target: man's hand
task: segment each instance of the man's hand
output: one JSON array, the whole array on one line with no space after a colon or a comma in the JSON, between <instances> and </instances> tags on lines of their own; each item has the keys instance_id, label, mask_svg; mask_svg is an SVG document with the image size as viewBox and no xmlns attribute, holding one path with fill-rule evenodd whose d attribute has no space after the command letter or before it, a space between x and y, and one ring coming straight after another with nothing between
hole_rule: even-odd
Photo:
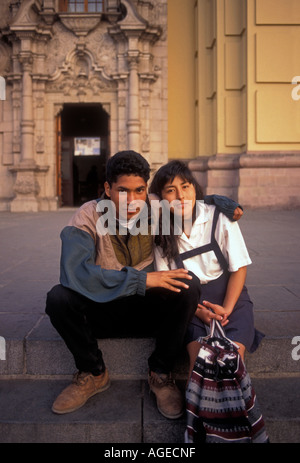
<instances>
[{"instance_id":1,"label":"man's hand","mask_svg":"<svg viewBox=\"0 0 300 463\"><path fill-rule=\"evenodd\" d=\"M238 207L234 210L233 219L234 221L238 221L242 216L243 214L243 210L239 207Z\"/></svg>"},{"instance_id":2,"label":"man's hand","mask_svg":"<svg viewBox=\"0 0 300 463\"><path fill-rule=\"evenodd\" d=\"M178 279L192 279L192 276L188 275L188 270L184 269L175 269L177 270L160 271L147 273L146 285L146 289L155 288L159 287L168 289L174 292L179 292L182 290L179 288L188 288L189 286Z\"/></svg>"}]
</instances>

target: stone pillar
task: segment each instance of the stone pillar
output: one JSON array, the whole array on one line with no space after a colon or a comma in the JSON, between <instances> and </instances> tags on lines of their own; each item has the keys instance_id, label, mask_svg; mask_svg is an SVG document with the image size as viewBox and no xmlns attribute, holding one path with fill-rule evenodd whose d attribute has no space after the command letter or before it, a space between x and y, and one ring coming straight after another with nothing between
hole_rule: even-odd
<instances>
[{"instance_id":1,"label":"stone pillar","mask_svg":"<svg viewBox=\"0 0 300 463\"><path fill-rule=\"evenodd\" d=\"M20 55L20 61L22 65L23 70L22 85L22 109L21 132L21 164L34 165L33 152L34 128L33 113L33 104L32 81L31 73L32 71L32 58L30 54Z\"/></svg>"},{"instance_id":2,"label":"stone pillar","mask_svg":"<svg viewBox=\"0 0 300 463\"><path fill-rule=\"evenodd\" d=\"M21 52L19 56L19 60L22 66L23 75L22 78L22 105L21 128L21 158L19 164L9 168L11 172L16 173L16 179L14 187L15 197L11 203L11 212L34 212L38 211L38 202L36 197L39 191L39 187L35 177L36 169L37 169L34 157L34 130L33 109L32 86L32 56L30 52Z\"/></svg>"},{"instance_id":3,"label":"stone pillar","mask_svg":"<svg viewBox=\"0 0 300 463\"><path fill-rule=\"evenodd\" d=\"M128 119L127 123L128 133L128 144L130 149L140 152L140 128L139 105L139 87L138 64L139 60L138 57L138 53L134 52L132 53L128 53L129 74L128 107Z\"/></svg>"},{"instance_id":4,"label":"stone pillar","mask_svg":"<svg viewBox=\"0 0 300 463\"><path fill-rule=\"evenodd\" d=\"M138 12L136 6L130 0L121 0L126 9L126 13L125 17L115 24L107 28L110 35L117 43L117 48L118 70L114 77L118 82L118 92L119 114L123 116L123 109L124 99L126 99L127 105L126 121L122 122L119 116L119 132L118 134L119 148L123 147L126 142L126 148L141 152L141 134L144 126L149 127L150 121L142 120L140 112L141 97L140 93L141 89L141 79L148 78L149 74L151 82L155 80L153 72L151 70L152 64L150 51L151 47L159 38L161 34L161 27L150 25ZM145 5L147 12L150 7L150 3L145 1ZM125 83L128 84L127 94L125 94ZM150 117L149 112L144 114L144 116ZM124 79L128 79L127 83Z\"/></svg>"}]
</instances>

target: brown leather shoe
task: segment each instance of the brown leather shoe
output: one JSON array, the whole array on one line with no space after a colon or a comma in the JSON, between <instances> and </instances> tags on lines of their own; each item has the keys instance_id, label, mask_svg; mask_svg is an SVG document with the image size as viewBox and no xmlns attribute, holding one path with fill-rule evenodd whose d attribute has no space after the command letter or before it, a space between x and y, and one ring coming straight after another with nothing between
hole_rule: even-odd
<instances>
[{"instance_id":1,"label":"brown leather shoe","mask_svg":"<svg viewBox=\"0 0 300 463\"><path fill-rule=\"evenodd\" d=\"M110 381L107 369L99 376L94 376L90 373L84 372L79 372L74 375L73 382L66 388L62 391L53 404L52 409L53 412L59 414L63 414L72 412L84 405L89 398L96 394L106 390L110 385Z\"/></svg>"},{"instance_id":2,"label":"brown leather shoe","mask_svg":"<svg viewBox=\"0 0 300 463\"><path fill-rule=\"evenodd\" d=\"M149 385L151 391L155 394L157 402L157 407L160 413L167 418L172 419L176 419L182 416L184 412L184 401L182 395L171 376L171 375L162 374L158 374L152 371L149 375L148 380Z\"/></svg>"}]
</instances>

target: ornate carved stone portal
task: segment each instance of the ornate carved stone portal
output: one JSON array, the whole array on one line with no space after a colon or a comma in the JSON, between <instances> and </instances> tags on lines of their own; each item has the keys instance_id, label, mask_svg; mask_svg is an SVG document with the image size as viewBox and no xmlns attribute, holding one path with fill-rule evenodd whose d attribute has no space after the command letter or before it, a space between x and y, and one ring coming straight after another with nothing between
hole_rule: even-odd
<instances>
[{"instance_id":1,"label":"ornate carved stone portal","mask_svg":"<svg viewBox=\"0 0 300 463\"><path fill-rule=\"evenodd\" d=\"M59 10L60 1L56 0L26 0L20 1L4 0L6 7L2 7L8 19L8 26L0 30L0 70L7 83L5 107L8 120L0 169L9 179L0 190L0 210L23 211L55 210L59 203L57 186L59 181L61 156L61 142L58 119L66 105L100 105L109 120L106 151L107 157L122 149L133 149L141 153L155 168L167 161L167 131L166 127L167 113L167 47L166 42L167 0L106 0L102 13L89 12L77 13Z\"/></svg>"}]
</instances>

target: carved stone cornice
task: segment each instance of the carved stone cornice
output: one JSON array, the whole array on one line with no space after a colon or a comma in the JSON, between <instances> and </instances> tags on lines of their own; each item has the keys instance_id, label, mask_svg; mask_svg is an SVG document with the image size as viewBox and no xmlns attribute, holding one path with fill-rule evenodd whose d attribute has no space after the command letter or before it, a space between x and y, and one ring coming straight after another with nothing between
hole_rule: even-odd
<instances>
[{"instance_id":1,"label":"carved stone cornice","mask_svg":"<svg viewBox=\"0 0 300 463\"><path fill-rule=\"evenodd\" d=\"M248 168L293 168L300 167L300 153L263 153L246 153L238 155L221 154L205 157L200 157L190 161L189 166L192 170L196 171L219 170L230 170Z\"/></svg>"},{"instance_id":2,"label":"carved stone cornice","mask_svg":"<svg viewBox=\"0 0 300 463\"><path fill-rule=\"evenodd\" d=\"M31 52L29 51L21 51L19 54L18 59L22 66L24 72L31 72L32 70L33 60L33 56Z\"/></svg>"},{"instance_id":3,"label":"carved stone cornice","mask_svg":"<svg viewBox=\"0 0 300 463\"><path fill-rule=\"evenodd\" d=\"M59 17L64 26L72 32L79 37L85 36L95 28L100 22L102 17L102 13L59 13Z\"/></svg>"},{"instance_id":4,"label":"carved stone cornice","mask_svg":"<svg viewBox=\"0 0 300 463\"><path fill-rule=\"evenodd\" d=\"M158 75L154 73L150 73L151 72L147 73L139 73L139 76L142 83L152 83L156 81L158 77Z\"/></svg>"},{"instance_id":5,"label":"carved stone cornice","mask_svg":"<svg viewBox=\"0 0 300 463\"><path fill-rule=\"evenodd\" d=\"M47 172L49 170L49 166L47 166L37 165L33 159L28 160L20 162L20 163L15 165L11 167L9 167L9 171L13 173L19 172L24 173L32 172L39 173Z\"/></svg>"},{"instance_id":6,"label":"carved stone cornice","mask_svg":"<svg viewBox=\"0 0 300 463\"><path fill-rule=\"evenodd\" d=\"M54 2L51 0L44 0L42 13L40 13L44 20L47 25L50 26L53 24L56 16L56 14L54 6Z\"/></svg>"},{"instance_id":7,"label":"carved stone cornice","mask_svg":"<svg viewBox=\"0 0 300 463\"><path fill-rule=\"evenodd\" d=\"M43 4L42 0L28 0L20 4L17 13L13 17L8 27L7 34L11 40L16 39L23 41L32 41L38 38L49 39L51 36L51 32L49 24L43 19L43 13L47 15L47 11L43 12Z\"/></svg>"},{"instance_id":8,"label":"carved stone cornice","mask_svg":"<svg viewBox=\"0 0 300 463\"><path fill-rule=\"evenodd\" d=\"M160 38L162 31L160 27L152 25L141 16L140 15L135 8L132 3L127 0L122 0L122 4L126 7L126 16L120 21L116 24L108 28L111 35L117 40L124 40L124 37L138 37L151 43L153 43Z\"/></svg>"},{"instance_id":9,"label":"carved stone cornice","mask_svg":"<svg viewBox=\"0 0 300 463\"><path fill-rule=\"evenodd\" d=\"M139 61L139 56L140 54L138 50L130 50L132 51L128 51L124 56L126 57L129 67L130 70L138 69Z\"/></svg>"}]
</instances>

